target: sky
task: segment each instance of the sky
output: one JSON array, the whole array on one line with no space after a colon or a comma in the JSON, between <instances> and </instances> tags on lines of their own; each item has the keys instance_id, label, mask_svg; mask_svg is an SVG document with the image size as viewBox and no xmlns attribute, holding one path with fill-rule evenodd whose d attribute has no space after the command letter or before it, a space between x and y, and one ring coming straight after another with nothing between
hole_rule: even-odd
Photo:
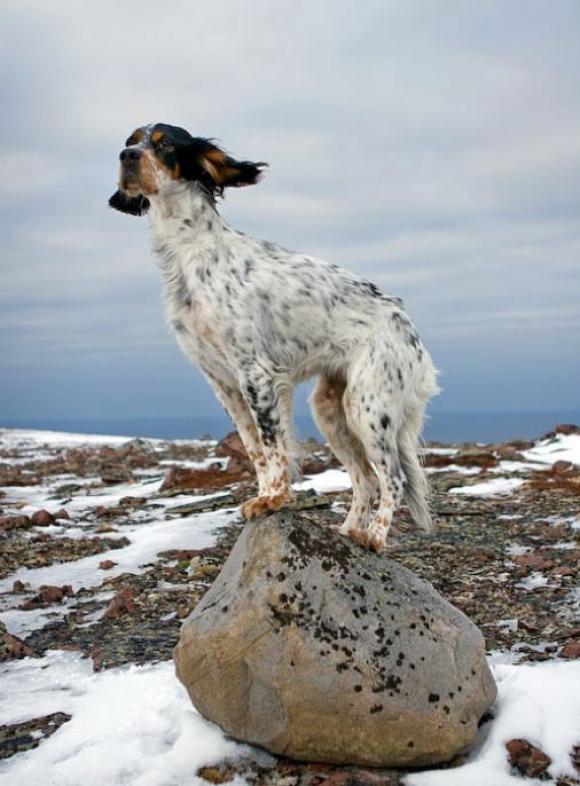
<instances>
[{"instance_id":1,"label":"sky","mask_svg":"<svg viewBox=\"0 0 580 786\"><path fill-rule=\"evenodd\" d=\"M210 388L179 351L165 324L160 298L160 276L149 249L148 220L110 211L106 201L115 188L118 154L131 130L151 121L182 125L195 135L216 137L236 157L270 162L268 173L257 187L230 191L219 209L235 228L354 269L387 291L403 297L441 373L442 392L434 407L445 411L577 409L580 383L580 4L575 0L364 0L249 0L98 1L3 0L0 9L1 106L0 177L0 419L207 415L220 412Z\"/></svg>"}]
</instances>

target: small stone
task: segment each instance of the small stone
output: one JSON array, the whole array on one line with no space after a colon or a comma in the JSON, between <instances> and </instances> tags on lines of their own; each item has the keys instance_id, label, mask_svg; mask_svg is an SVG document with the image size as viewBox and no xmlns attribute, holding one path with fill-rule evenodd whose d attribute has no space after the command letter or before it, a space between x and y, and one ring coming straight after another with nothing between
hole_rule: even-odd
<instances>
[{"instance_id":1,"label":"small stone","mask_svg":"<svg viewBox=\"0 0 580 786\"><path fill-rule=\"evenodd\" d=\"M10 530L15 529L22 529L31 527L33 525L31 519L25 515L18 516L0 516L0 529Z\"/></svg>"},{"instance_id":2,"label":"small stone","mask_svg":"<svg viewBox=\"0 0 580 786\"><path fill-rule=\"evenodd\" d=\"M135 592L132 587L123 587L117 591L115 596L108 606L103 616L110 619L115 619L127 614L133 614L137 612L138 608L134 601Z\"/></svg>"},{"instance_id":3,"label":"small stone","mask_svg":"<svg viewBox=\"0 0 580 786\"><path fill-rule=\"evenodd\" d=\"M517 738L511 740L506 743L510 765L516 769L519 773L527 777L534 778L538 778L544 775L551 762L550 758L538 748L530 743L526 740Z\"/></svg>"},{"instance_id":4,"label":"small stone","mask_svg":"<svg viewBox=\"0 0 580 786\"><path fill-rule=\"evenodd\" d=\"M42 509L37 511L32 515L31 519L32 523L36 526L48 526L55 523L55 516L45 509Z\"/></svg>"},{"instance_id":5,"label":"small stone","mask_svg":"<svg viewBox=\"0 0 580 786\"><path fill-rule=\"evenodd\" d=\"M552 465L552 471L556 473L566 473L571 471L574 469L574 465L571 461L559 460Z\"/></svg>"},{"instance_id":6,"label":"small stone","mask_svg":"<svg viewBox=\"0 0 580 786\"><path fill-rule=\"evenodd\" d=\"M105 560L104 560L99 563L99 569L104 570L109 570L116 566L118 564L117 563L109 559Z\"/></svg>"},{"instance_id":7,"label":"small stone","mask_svg":"<svg viewBox=\"0 0 580 786\"><path fill-rule=\"evenodd\" d=\"M529 553L514 557L514 563L520 568L528 570L543 570L551 568L554 564L552 560L547 559L541 555L536 553Z\"/></svg>"},{"instance_id":8,"label":"small stone","mask_svg":"<svg viewBox=\"0 0 580 786\"><path fill-rule=\"evenodd\" d=\"M557 424L554 430L554 434L564 434L562 435L579 434L580 432L580 427L575 424Z\"/></svg>"},{"instance_id":9,"label":"small stone","mask_svg":"<svg viewBox=\"0 0 580 786\"><path fill-rule=\"evenodd\" d=\"M23 658L32 655L32 650L17 637L9 633L4 625L0 622L0 662L15 659Z\"/></svg>"},{"instance_id":10,"label":"small stone","mask_svg":"<svg viewBox=\"0 0 580 786\"><path fill-rule=\"evenodd\" d=\"M230 767L226 766L220 767L216 766L210 767L201 767L196 773L198 777L212 784L222 784L231 782L235 775L235 771Z\"/></svg>"},{"instance_id":11,"label":"small stone","mask_svg":"<svg viewBox=\"0 0 580 786\"><path fill-rule=\"evenodd\" d=\"M237 431L230 433L219 442L215 450L216 457L229 458L228 466L228 470L232 472L253 471L253 467Z\"/></svg>"},{"instance_id":12,"label":"small stone","mask_svg":"<svg viewBox=\"0 0 580 786\"><path fill-rule=\"evenodd\" d=\"M115 465L103 468L101 475L101 481L106 485L117 485L134 479L132 472L127 468L122 466Z\"/></svg>"},{"instance_id":13,"label":"small stone","mask_svg":"<svg viewBox=\"0 0 580 786\"><path fill-rule=\"evenodd\" d=\"M574 641L566 644L562 649L559 654L560 657L566 659L580 659L580 641Z\"/></svg>"},{"instance_id":14,"label":"small stone","mask_svg":"<svg viewBox=\"0 0 580 786\"><path fill-rule=\"evenodd\" d=\"M38 597L43 604L50 604L60 602L66 597L72 597L74 593L70 585L58 586L44 585L39 588Z\"/></svg>"},{"instance_id":15,"label":"small stone","mask_svg":"<svg viewBox=\"0 0 580 786\"><path fill-rule=\"evenodd\" d=\"M62 508L61 507L54 515L55 519L58 520L70 520L70 517L66 509Z\"/></svg>"},{"instance_id":16,"label":"small stone","mask_svg":"<svg viewBox=\"0 0 580 786\"><path fill-rule=\"evenodd\" d=\"M123 507L137 507L142 505L147 502L147 498L143 497L126 496L119 499L119 505Z\"/></svg>"},{"instance_id":17,"label":"small stone","mask_svg":"<svg viewBox=\"0 0 580 786\"><path fill-rule=\"evenodd\" d=\"M240 479L239 473L234 473L217 468L195 469L173 466L166 475L159 491L163 493L192 490L210 490L226 486Z\"/></svg>"}]
</instances>

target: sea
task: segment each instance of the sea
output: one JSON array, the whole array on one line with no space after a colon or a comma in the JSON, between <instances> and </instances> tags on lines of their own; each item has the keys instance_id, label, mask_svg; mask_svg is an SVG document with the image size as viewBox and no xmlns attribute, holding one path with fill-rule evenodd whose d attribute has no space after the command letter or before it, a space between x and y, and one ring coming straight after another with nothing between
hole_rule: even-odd
<instances>
[{"instance_id":1,"label":"sea","mask_svg":"<svg viewBox=\"0 0 580 786\"><path fill-rule=\"evenodd\" d=\"M434 411L427 420L424 433L427 441L447 443L466 442L495 443L515 439L536 439L553 429L555 425L562 423L580 424L580 410L554 410L550 411L466 411L456 412ZM193 415L174 417L129 417L107 418L84 417L0 419L0 427L33 429L168 439L192 439L204 437L219 439L232 430L233 426L225 415L198 416ZM296 434L303 439L312 437L320 441L324 441L310 416L298 413L295 417Z\"/></svg>"}]
</instances>

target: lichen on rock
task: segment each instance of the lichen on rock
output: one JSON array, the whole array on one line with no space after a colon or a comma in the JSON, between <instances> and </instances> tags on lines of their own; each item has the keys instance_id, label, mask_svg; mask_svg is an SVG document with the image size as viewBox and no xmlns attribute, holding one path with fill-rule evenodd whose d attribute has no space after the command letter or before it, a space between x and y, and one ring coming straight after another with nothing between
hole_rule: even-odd
<instances>
[{"instance_id":1,"label":"lichen on rock","mask_svg":"<svg viewBox=\"0 0 580 786\"><path fill-rule=\"evenodd\" d=\"M475 736L478 722L495 698L496 688L485 660L484 638L473 623L435 592L432 586L392 560L365 551L328 528L295 513L285 512L246 525L218 578L184 624L175 654L177 673L198 710L233 737L297 759L372 766L417 766L447 761L468 748Z\"/></svg>"}]
</instances>

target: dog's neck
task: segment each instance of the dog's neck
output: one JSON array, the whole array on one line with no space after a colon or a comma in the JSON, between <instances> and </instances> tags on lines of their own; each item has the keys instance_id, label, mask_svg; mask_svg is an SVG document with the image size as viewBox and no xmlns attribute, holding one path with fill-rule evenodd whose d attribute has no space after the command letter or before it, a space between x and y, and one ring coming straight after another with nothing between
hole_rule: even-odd
<instances>
[{"instance_id":1,"label":"dog's neck","mask_svg":"<svg viewBox=\"0 0 580 786\"><path fill-rule=\"evenodd\" d=\"M224 255L229 227L217 212L210 196L200 185L180 181L150 198L151 206L149 213L152 231L153 249L158 258L160 266L164 271L183 266L184 261L206 263L211 258L214 262Z\"/></svg>"},{"instance_id":2,"label":"dog's neck","mask_svg":"<svg viewBox=\"0 0 580 786\"><path fill-rule=\"evenodd\" d=\"M166 231L166 222L187 222L187 226L199 228L209 220L223 222L217 212L212 197L199 184L180 181L172 183L170 187L166 187L158 193L149 197L151 205L149 213L154 231Z\"/></svg>"}]
</instances>

